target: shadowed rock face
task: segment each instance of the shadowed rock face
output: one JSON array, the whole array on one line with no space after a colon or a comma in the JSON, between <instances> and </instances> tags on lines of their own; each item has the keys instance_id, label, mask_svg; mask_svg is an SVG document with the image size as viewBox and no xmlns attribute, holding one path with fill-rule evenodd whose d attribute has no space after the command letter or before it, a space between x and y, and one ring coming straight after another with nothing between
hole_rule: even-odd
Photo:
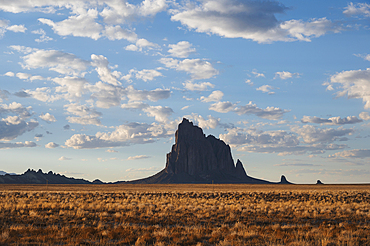
<instances>
[{"instance_id":1,"label":"shadowed rock face","mask_svg":"<svg viewBox=\"0 0 370 246\"><path fill-rule=\"evenodd\" d=\"M221 140L211 135L205 136L201 128L193 125L193 123L184 118L182 122L179 124L178 129L175 134L175 143L172 147L171 152L167 154L166 167L160 172L153 176L143 179L132 181L129 183L237 183L260 184L274 184L271 182L254 178L247 175L242 163L238 160L235 167L231 152L230 147ZM289 184L285 177L279 183Z\"/></svg>"},{"instance_id":2,"label":"shadowed rock face","mask_svg":"<svg viewBox=\"0 0 370 246\"><path fill-rule=\"evenodd\" d=\"M235 169L229 146L222 141L212 136L205 137L202 129L194 125L185 118L180 124L175 134L176 142L172 147L172 151L167 154L167 158L166 169L168 173L180 174L199 175L206 174L210 172L218 170L219 171L231 172Z\"/></svg>"}]
</instances>

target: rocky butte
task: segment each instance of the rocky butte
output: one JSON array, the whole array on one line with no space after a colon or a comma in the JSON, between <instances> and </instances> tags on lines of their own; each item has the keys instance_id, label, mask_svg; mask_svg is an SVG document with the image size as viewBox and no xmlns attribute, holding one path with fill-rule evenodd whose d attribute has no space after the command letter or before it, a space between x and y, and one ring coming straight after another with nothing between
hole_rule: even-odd
<instances>
[{"instance_id":1,"label":"rocky butte","mask_svg":"<svg viewBox=\"0 0 370 246\"><path fill-rule=\"evenodd\" d=\"M127 183L144 183L148 184L155 183L224 183L236 184L238 183L253 184L291 184L282 174L280 182L271 182L264 180L255 178L248 176L240 160L235 165L231 154L230 147L225 142L210 135L206 137L203 130L188 120L184 118L182 122L179 124L178 129L175 134L175 143L172 147L171 152L167 154L166 167L158 173L150 177L133 181Z\"/></svg>"}]
</instances>

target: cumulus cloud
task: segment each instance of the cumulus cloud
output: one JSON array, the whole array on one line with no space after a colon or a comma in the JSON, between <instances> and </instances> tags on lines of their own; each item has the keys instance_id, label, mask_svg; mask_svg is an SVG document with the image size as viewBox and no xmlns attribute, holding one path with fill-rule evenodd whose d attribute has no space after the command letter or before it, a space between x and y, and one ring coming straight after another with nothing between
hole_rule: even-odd
<instances>
[{"instance_id":1,"label":"cumulus cloud","mask_svg":"<svg viewBox=\"0 0 370 246\"><path fill-rule=\"evenodd\" d=\"M39 50L26 47L10 46L11 48L20 52L27 52L28 54L22 57L24 63L22 64L23 68L28 69L44 68L47 67L51 70L57 72L61 74L74 75L79 75L81 72L86 70L89 62L81 59L77 57L73 54L67 53L61 51L53 50Z\"/></svg>"},{"instance_id":2,"label":"cumulus cloud","mask_svg":"<svg viewBox=\"0 0 370 246\"><path fill-rule=\"evenodd\" d=\"M144 110L142 111L146 112L149 117L154 117L157 122L160 122L165 123L168 121L168 117L172 114L174 113L172 109L168 107L158 106L150 106L142 109Z\"/></svg>"},{"instance_id":3,"label":"cumulus cloud","mask_svg":"<svg viewBox=\"0 0 370 246\"><path fill-rule=\"evenodd\" d=\"M36 143L35 143L31 141L25 141L24 143L20 142L12 143L7 142L3 143L5 142L0 142L0 149L9 149L13 148L30 147L35 147L37 146Z\"/></svg>"},{"instance_id":4,"label":"cumulus cloud","mask_svg":"<svg viewBox=\"0 0 370 246\"><path fill-rule=\"evenodd\" d=\"M138 155L136 156L131 156L126 159L129 160L133 160L146 159L150 158L150 156L142 155ZM130 171L132 171L131 169Z\"/></svg>"},{"instance_id":5,"label":"cumulus cloud","mask_svg":"<svg viewBox=\"0 0 370 246\"><path fill-rule=\"evenodd\" d=\"M189 74L192 78L193 79L207 79L211 78L215 76L219 73L217 69L214 68L210 62L204 60L198 59L189 59L179 60L171 58L161 58L159 61L169 68L174 69L178 71L183 71Z\"/></svg>"},{"instance_id":6,"label":"cumulus cloud","mask_svg":"<svg viewBox=\"0 0 370 246\"><path fill-rule=\"evenodd\" d=\"M271 95L276 93L270 90L276 89L275 88L269 85L264 85L262 86L261 86L255 89L258 91L262 91L263 93L267 93Z\"/></svg>"},{"instance_id":7,"label":"cumulus cloud","mask_svg":"<svg viewBox=\"0 0 370 246\"><path fill-rule=\"evenodd\" d=\"M203 118L202 116L194 113L191 115L186 117L192 120L193 122L201 128L204 129L213 129L220 125L220 119L218 118L216 118L210 115L207 116L208 119Z\"/></svg>"},{"instance_id":8,"label":"cumulus cloud","mask_svg":"<svg viewBox=\"0 0 370 246\"><path fill-rule=\"evenodd\" d=\"M275 75L274 79L279 78L283 80L294 77L299 78L301 74L297 73L292 73L285 71L281 71L283 72L276 72Z\"/></svg>"},{"instance_id":9,"label":"cumulus cloud","mask_svg":"<svg viewBox=\"0 0 370 246\"><path fill-rule=\"evenodd\" d=\"M13 102L9 104L0 104L0 117L1 115L12 114L16 114L21 119L25 119L31 117L32 113L31 115L30 110L32 110L32 108L31 106L27 107L25 107L21 104L16 102Z\"/></svg>"},{"instance_id":10,"label":"cumulus cloud","mask_svg":"<svg viewBox=\"0 0 370 246\"><path fill-rule=\"evenodd\" d=\"M44 114L42 113L39 117L43 120L49 123L54 122L56 122L57 121L54 116L49 113Z\"/></svg>"},{"instance_id":11,"label":"cumulus cloud","mask_svg":"<svg viewBox=\"0 0 370 246\"><path fill-rule=\"evenodd\" d=\"M156 70L152 69L144 69L140 71L138 71L134 69L132 69L129 74L123 77L124 78L129 81L130 81L131 78L133 74L135 75L136 79L140 79L146 82L148 81L152 81L153 80L157 77L163 76L162 73Z\"/></svg>"},{"instance_id":12,"label":"cumulus cloud","mask_svg":"<svg viewBox=\"0 0 370 246\"><path fill-rule=\"evenodd\" d=\"M370 17L370 4L366 3L359 3L353 4L352 2L350 3L349 3L343 12L345 15L352 16L359 16L363 15L365 17Z\"/></svg>"},{"instance_id":13,"label":"cumulus cloud","mask_svg":"<svg viewBox=\"0 0 370 246\"><path fill-rule=\"evenodd\" d=\"M93 54L91 56L91 61L92 59L91 65L96 67L95 70L96 70L98 74L100 79L104 82L114 85L120 85L120 81L119 83L116 77L115 77L111 71L112 70L108 67L109 63L107 58L101 55L97 55Z\"/></svg>"},{"instance_id":14,"label":"cumulus cloud","mask_svg":"<svg viewBox=\"0 0 370 246\"><path fill-rule=\"evenodd\" d=\"M361 159L365 158L369 158L370 156L370 150L368 149L355 149L353 150L345 150L341 152L336 153L332 155L329 155L329 157L334 158L334 157L351 158L361 158Z\"/></svg>"},{"instance_id":15,"label":"cumulus cloud","mask_svg":"<svg viewBox=\"0 0 370 246\"><path fill-rule=\"evenodd\" d=\"M45 145L45 148L50 148L51 149L59 147L59 144L57 144L53 142L49 142L49 143Z\"/></svg>"},{"instance_id":16,"label":"cumulus cloud","mask_svg":"<svg viewBox=\"0 0 370 246\"><path fill-rule=\"evenodd\" d=\"M200 99L202 102L217 102L221 100L224 94L222 91L216 90L218 91L214 91L207 97L202 96Z\"/></svg>"},{"instance_id":17,"label":"cumulus cloud","mask_svg":"<svg viewBox=\"0 0 370 246\"><path fill-rule=\"evenodd\" d=\"M3 141L7 141L12 140L23 134L28 131L30 131L36 128L39 124L39 123L35 121L31 121L27 122L21 119L20 117L16 116L8 116L7 118L3 118L0 122L0 140Z\"/></svg>"},{"instance_id":18,"label":"cumulus cloud","mask_svg":"<svg viewBox=\"0 0 370 246\"><path fill-rule=\"evenodd\" d=\"M368 112L361 112L359 115L359 116L362 120L366 120L364 121L370 120L370 117Z\"/></svg>"},{"instance_id":19,"label":"cumulus cloud","mask_svg":"<svg viewBox=\"0 0 370 246\"><path fill-rule=\"evenodd\" d=\"M340 91L336 93L338 97L347 95L349 99L350 98L357 98L362 99L365 104L364 108L366 109L370 108L370 67L365 70L355 70L343 71L334 75L330 79L331 85L338 84L340 85Z\"/></svg>"},{"instance_id":20,"label":"cumulus cloud","mask_svg":"<svg viewBox=\"0 0 370 246\"><path fill-rule=\"evenodd\" d=\"M191 47L193 45L186 41L181 41L176 44L169 44L168 47L171 48L167 51L171 54L171 56L179 58L186 58L191 54L196 52L196 49Z\"/></svg>"},{"instance_id":21,"label":"cumulus cloud","mask_svg":"<svg viewBox=\"0 0 370 246\"><path fill-rule=\"evenodd\" d=\"M251 102L243 106L239 106L230 102L226 101L228 102L218 102L211 105L209 109L217 112L222 113L234 112L238 114L239 115L251 115L251 114L265 119L276 120L280 119L284 114L284 113L288 112L287 110L283 110L279 108L273 107L268 107L265 109L261 109Z\"/></svg>"},{"instance_id":22,"label":"cumulus cloud","mask_svg":"<svg viewBox=\"0 0 370 246\"><path fill-rule=\"evenodd\" d=\"M143 39L138 39L135 44L131 44L125 47L126 50L131 51L137 51L141 52L145 49L151 50L154 49L159 49L160 47L159 45L148 41L148 40L141 38Z\"/></svg>"},{"instance_id":23,"label":"cumulus cloud","mask_svg":"<svg viewBox=\"0 0 370 246\"><path fill-rule=\"evenodd\" d=\"M293 132L288 132L283 130L273 131L261 131L253 128L249 129L233 128L229 128L227 133L219 135L220 139L237 148L238 151L244 151L258 153L277 153L281 156L294 154L299 155L304 154L308 152L317 154L319 153L323 153L327 150L337 150L345 148L347 146L328 143L330 144L324 143L302 144L299 135Z\"/></svg>"},{"instance_id":24,"label":"cumulus cloud","mask_svg":"<svg viewBox=\"0 0 370 246\"><path fill-rule=\"evenodd\" d=\"M354 54L355 56L360 57L367 61L370 61L370 54Z\"/></svg>"},{"instance_id":25,"label":"cumulus cloud","mask_svg":"<svg viewBox=\"0 0 370 246\"><path fill-rule=\"evenodd\" d=\"M136 89L132 86L128 86L126 89L127 96L130 102L131 101L143 101L147 100L155 102L159 100L170 98L171 92L169 89L155 89L150 91L146 90L138 90Z\"/></svg>"},{"instance_id":26,"label":"cumulus cloud","mask_svg":"<svg viewBox=\"0 0 370 246\"><path fill-rule=\"evenodd\" d=\"M302 123L313 123L320 124L335 125L354 124L362 122L362 120L357 118L356 116L348 116L344 118L338 117L332 117L327 119L323 118L315 117L317 116L312 117L308 116L303 116L303 117L301 120ZM361 115L360 113L360 117L361 119Z\"/></svg>"},{"instance_id":27,"label":"cumulus cloud","mask_svg":"<svg viewBox=\"0 0 370 246\"><path fill-rule=\"evenodd\" d=\"M60 161L72 160L72 158L68 158L68 157L63 156L58 159Z\"/></svg>"},{"instance_id":28,"label":"cumulus cloud","mask_svg":"<svg viewBox=\"0 0 370 246\"><path fill-rule=\"evenodd\" d=\"M61 36L66 36L70 35L78 37L87 37L91 38L95 40L99 39L101 36L101 32L103 28L100 24L96 23L95 19L98 18L98 11L95 9L90 9L86 11L81 11L78 15L70 16L66 19L62 21L58 22L54 22L49 19L41 18L37 19L42 23L51 26L55 33Z\"/></svg>"},{"instance_id":29,"label":"cumulus cloud","mask_svg":"<svg viewBox=\"0 0 370 246\"><path fill-rule=\"evenodd\" d=\"M178 10L171 10L172 15L171 20L180 22L191 30L202 33L213 34L229 38L239 38L250 39L262 43L269 43L275 41L309 41L314 37L319 37L330 31L337 32L342 29L335 24L325 18L317 19L312 19L308 21L296 20L292 20L281 22L276 18L275 14L283 14L288 8L276 1L263 2L257 1L249 1L234 0L230 1L220 0L206 0L196 4L187 4Z\"/></svg>"},{"instance_id":30,"label":"cumulus cloud","mask_svg":"<svg viewBox=\"0 0 370 246\"><path fill-rule=\"evenodd\" d=\"M99 132L94 135L77 134L73 135L70 139L66 140L65 146L70 147L76 149L88 149L105 148L122 146L126 146L134 144L140 144L151 143L155 141L156 139L170 137L172 134L172 132L168 133L165 127L161 125L154 124L138 123L128 123L130 124L121 125L117 127L113 132Z\"/></svg>"},{"instance_id":31,"label":"cumulus cloud","mask_svg":"<svg viewBox=\"0 0 370 246\"><path fill-rule=\"evenodd\" d=\"M113 26L114 25L107 25L109 26L105 26L105 28L103 32L101 33L105 36L110 40L120 40L124 39L129 41L131 42L135 42L137 39L137 34L130 30L123 29L121 26L117 25Z\"/></svg>"},{"instance_id":32,"label":"cumulus cloud","mask_svg":"<svg viewBox=\"0 0 370 246\"><path fill-rule=\"evenodd\" d=\"M24 25L13 25L6 28L6 29L10 31L16 32L20 32L24 33L27 29Z\"/></svg>"},{"instance_id":33,"label":"cumulus cloud","mask_svg":"<svg viewBox=\"0 0 370 246\"><path fill-rule=\"evenodd\" d=\"M68 116L67 119L69 123L73 123L85 125L95 125L100 126L101 124L100 118L103 114L99 112L94 109L89 107L85 105L81 105L74 103L76 104L72 104L66 105L64 106L66 111L75 116Z\"/></svg>"},{"instance_id":34,"label":"cumulus cloud","mask_svg":"<svg viewBox=\"0 0 370 246\"><path fill-rule=\"evenodd\" d=\"M191 81L186 81L188 82L183 83L184 88L191 91L204 91L210 89L208 88L212 88L215 86L212 83L208 82L195 83Z\"/></svg>"},{"instance_id":35,"label":"cumulus cloud","mask_svg":"<svg viewBox=\"0 0 370 246\"><path fill-rule=\"evenodd\" d=\"M302 127L301 128L296 126L292 127L291 130L296 133L302 138L305 143L329 143L339 139L340 137L344 137L344 136L353 134L355 130L351 129L347 129L341 128L336 129L332 128L317 128L313 126L309 125L306 125Z\"/></svg>"}]
</instances>

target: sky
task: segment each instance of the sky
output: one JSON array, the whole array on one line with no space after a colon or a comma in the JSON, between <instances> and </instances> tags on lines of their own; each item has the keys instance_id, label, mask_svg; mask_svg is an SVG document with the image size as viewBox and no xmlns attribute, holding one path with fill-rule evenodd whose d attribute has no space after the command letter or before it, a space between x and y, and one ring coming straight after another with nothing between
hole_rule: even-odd
<instances>
[{"instance_id":1,"label":"sky","mask_svg":"<svg viewBox=\"0 0 370 246\"><path fill-rule=\"evenodd\" d=\"M202 129L206 135L212 134L231 146L234 161L240 158L248 175L278 182L282 173L293 183L315 183L319 179L325 183L370 183L370 3L363 1L350 2L339 0L317 1L182 0L0 0L0 171L20 174L29 169L51 171L71 177L106 181L131 180L151 176L165 167L166 156L174 142L174 132L184 116Z\"/></svg>"}]
</instances>

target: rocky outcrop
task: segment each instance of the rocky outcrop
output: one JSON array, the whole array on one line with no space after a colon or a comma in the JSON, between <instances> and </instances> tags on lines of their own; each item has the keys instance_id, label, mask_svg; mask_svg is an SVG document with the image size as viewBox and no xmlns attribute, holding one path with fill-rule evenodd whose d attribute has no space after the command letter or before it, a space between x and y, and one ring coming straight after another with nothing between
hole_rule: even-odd
<instances>
[{"instance_id":1,"label":"rocky outcrop","mask_svg":"<svg viewBox=\"0 0 370 246\"><path fill-rule=\"evenodd\" d=\"M322 185L325 184L321 182L321 180L317 180L316 184L318 185Z\"/></svg>"},{"instance_id":2,"label":"rocky outcrop","mask_svg":"<svg viewBox=\"0 0 370 246\"><path fill-rule=\"evenodd\" d=\"M172 147L171 152L167 154L165 169L153 176L143 179L132 181L129 183L237 183L260 184L273 184L273 182L266 181L248 176L240 160L234 166L234 161L232 157L230 147L221 140L211 135L206 137L203 130L188 120L184 118L182 122L179 124L178 129L175 134L175 143ZM274 184L290 184L283 175L280 182Z\"/></svg>"},{"instance_id":3,"label":"rocky outcrop","mask_svg":"<svg viewBox=\"0 0 370 246\"><path fill-rule=\"evenodd\" d=\"M56 174L51 171L47 173L43 173L41 169L40 168L37 172L33 170L29 169L26 172L20 175L12 175L6 174L2 176L0 176L0 184L91 184L92 182L82 179L77 179L64 176L65 175Z\"/></svg>"}]
</instances>

